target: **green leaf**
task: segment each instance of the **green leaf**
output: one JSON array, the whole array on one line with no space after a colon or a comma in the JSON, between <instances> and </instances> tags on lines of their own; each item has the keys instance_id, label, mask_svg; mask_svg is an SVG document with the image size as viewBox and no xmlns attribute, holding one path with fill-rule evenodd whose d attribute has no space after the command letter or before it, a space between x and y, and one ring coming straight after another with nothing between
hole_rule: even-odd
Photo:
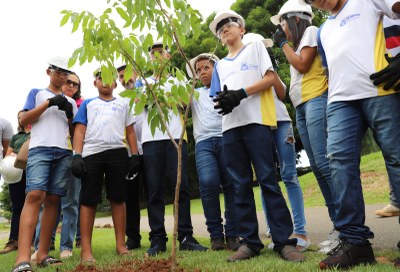
<instances>
[{"instance_id":1,"label":"green leaf","mask_svg":"<svg viewBox=\"0 0 400 272\"><path fill-rule=\"evenodd\" d=\"M71 13L66 13L63 17L60 23L60 26L63 26L67 23L71 16Z\"/></svg>"},{"instance_id":2,"label":"green leaf","mask_svg":"<svg viewBox=\"0 0 400 272\"><path fill-rule=\"evenodd\" d=\"M186 86L180 85L178 87L179 95L181 99L185 104L189 104L189 96L187 91L185 87Z\"/></svg>"}]
</instances>

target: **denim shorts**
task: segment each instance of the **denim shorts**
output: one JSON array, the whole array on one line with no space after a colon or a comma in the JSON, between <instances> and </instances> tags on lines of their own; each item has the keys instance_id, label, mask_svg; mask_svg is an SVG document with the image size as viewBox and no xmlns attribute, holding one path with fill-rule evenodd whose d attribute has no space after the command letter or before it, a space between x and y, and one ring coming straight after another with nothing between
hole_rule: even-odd
<instances>
[{"instance_id":1,"label":"denim shorts","mask_svg":"<svg viewBox=\"0 0 400 272\"><path fill-rule=\"evenodd\" d=\"M72 151L55 147L36 147L29 150L26 174L26 193L35 190L45 191L50 194L61 196L66 196L67 184L69 178L72 155Z\"/></svg>"}]
</instances>

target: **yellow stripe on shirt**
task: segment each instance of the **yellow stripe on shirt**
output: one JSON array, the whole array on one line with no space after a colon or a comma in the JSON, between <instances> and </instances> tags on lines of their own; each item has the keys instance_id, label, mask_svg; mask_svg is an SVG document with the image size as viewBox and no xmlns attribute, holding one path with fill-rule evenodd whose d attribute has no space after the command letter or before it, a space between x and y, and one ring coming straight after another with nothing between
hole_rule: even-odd
<instances>
[{"instance_id":1,"label":"yellow stripe on shirt","mask_svg":"<svg viewBox=\"0 0 400 272\"><path fill-rule=\"evenodd\" d=\"M269 126L276 127L277 125L276 111L275 106L272 87L270 87L270 88L260 93L260 100L262 119L262 124Z\"/></svg>"}]
</instances>

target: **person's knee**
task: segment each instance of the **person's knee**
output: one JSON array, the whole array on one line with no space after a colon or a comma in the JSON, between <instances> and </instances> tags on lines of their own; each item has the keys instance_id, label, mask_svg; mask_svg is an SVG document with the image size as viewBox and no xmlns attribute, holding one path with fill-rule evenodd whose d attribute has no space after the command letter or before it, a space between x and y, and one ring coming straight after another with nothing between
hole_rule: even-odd
<instances>
[{"instance_id":1,"label":"person's knee","mask_svg":"<svg viewBox=\"0 0 400 272\"><path fill-rule=\"evenodd\" d=\"M40 205L43 203L46 196L46 191L34 190L29 192L28 193L25 200L26 204L31 205Z\"/></svg>"}]
</instances>

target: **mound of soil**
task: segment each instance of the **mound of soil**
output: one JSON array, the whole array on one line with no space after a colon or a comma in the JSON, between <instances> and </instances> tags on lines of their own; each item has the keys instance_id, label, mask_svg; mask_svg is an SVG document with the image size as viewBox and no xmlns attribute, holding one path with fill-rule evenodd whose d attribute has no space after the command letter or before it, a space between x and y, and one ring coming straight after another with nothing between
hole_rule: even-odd
<instances>
[{"instance_id":1,"label":"mound of soil","mask_svg":"<svg viewBox=\"0 0 400 272\"><path fill-rule=\"evenodd\" d=\"M116 263L111 264L108 266L96 267L98 266L90 266L79 264L75 269L69 272L137 272L168 272L172 271L171 264L172 264L171 259L146 259L144 260L126 260ZM175 270L177 272L184 272L186 271L178 266ZM201 272L198 269L197 272Z\"/></svg>"}]
</instances>

